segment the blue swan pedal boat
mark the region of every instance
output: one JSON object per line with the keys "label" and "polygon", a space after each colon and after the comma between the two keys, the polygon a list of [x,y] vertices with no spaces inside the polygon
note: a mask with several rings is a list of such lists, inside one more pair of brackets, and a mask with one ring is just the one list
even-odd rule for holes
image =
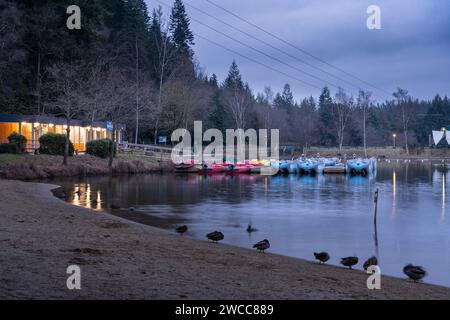
{"label": "blue swan pedal boat", "polygon": [[364,176],[371,173],[376,170],[376,160],[373,158],[367,159],[357,158],[359,159],[355,159],[347,160],[347,172],[348,172],[353,175],[362,175]]}

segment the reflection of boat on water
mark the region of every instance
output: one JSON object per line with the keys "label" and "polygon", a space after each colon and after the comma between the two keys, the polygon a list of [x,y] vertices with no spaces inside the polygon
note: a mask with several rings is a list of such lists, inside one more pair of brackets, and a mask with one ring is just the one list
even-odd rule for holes
{"label": "reflection of boat on water", "polygon": [[348,180],[351,185],[361,185],[369,183],[373,181],[375,177],[375,175],[376,174],[372,173],[365,176],[359,175],[352,175],[348,176]]}
{"label": "reflection of boat on water", "polygon": [[322,175],[303,175],[299,177],[300,184],[307,185],[320,185],[324,183],[325,181],[325,177]]}

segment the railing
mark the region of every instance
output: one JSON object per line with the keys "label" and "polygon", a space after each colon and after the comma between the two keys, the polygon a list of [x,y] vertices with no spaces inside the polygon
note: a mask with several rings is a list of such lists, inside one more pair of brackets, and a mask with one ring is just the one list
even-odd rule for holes
{"label": "railing", "polygon": [[127,153],[137,151],[143,152],[145,156],[161,161],[171,161],[172,148],[155,145],[138,144],[130,143],[119,143],[119,152],[123,153]]}

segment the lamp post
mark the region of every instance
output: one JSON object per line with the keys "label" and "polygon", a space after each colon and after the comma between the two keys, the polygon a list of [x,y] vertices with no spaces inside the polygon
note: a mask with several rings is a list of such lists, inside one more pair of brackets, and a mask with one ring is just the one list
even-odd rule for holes
{"label": "lamp post", "polygon": [[395,150],[396,146],[396,139],[397,135],[394,133],[392,134],[393,142],[393,147]]}

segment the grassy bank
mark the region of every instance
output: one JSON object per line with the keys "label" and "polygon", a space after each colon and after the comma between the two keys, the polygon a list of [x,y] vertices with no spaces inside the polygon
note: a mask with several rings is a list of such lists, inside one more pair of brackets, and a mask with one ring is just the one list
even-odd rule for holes
{"label": "grassy bank", "polygon": [[[391,147],[370,147],[366,149],[368,157],[373,157],[395,159],[450,159],[450,148],[419,148],[410,150],[409,154],[407,154],[404,148],[400,147],[395,148]],[[361,157],[365,155],[363,147],[344,147],[340,152],[339,148],[309,147],[304,150],[307,156],[312,156],[319,153],[323,156],[330,156],[345,155],[351,156],[354,154]]]}
{"label": "grassy bank", "polygon": [[36,155],[22,155],[0,154],[0,178],[25,180],[42,179],[57,177],[69,177],[90,175],[125,174],[150,173],[170,171],[171,167],[167,164],[162,164],[149,160],[128,156],[119,156],[114,162],[111,170],[108,166],[108,159],[103,159],[87,155],[82,155],[71,157],[67,166],[62,166],[62,156]]}

